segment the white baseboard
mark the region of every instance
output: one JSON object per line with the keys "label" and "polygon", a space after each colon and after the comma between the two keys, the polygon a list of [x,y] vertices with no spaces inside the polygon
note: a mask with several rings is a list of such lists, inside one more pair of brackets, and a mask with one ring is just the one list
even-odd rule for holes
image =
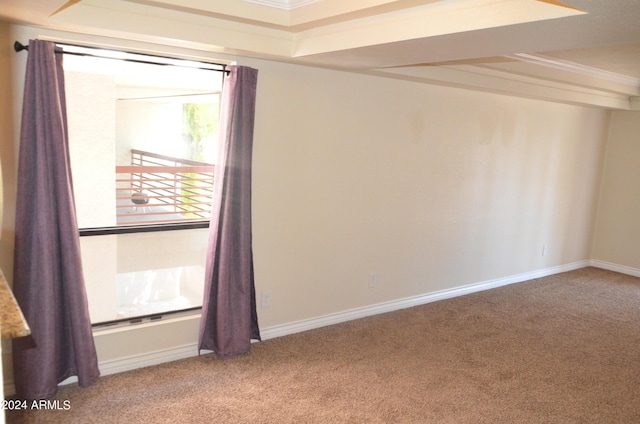
{"label": "white baseboard", "polygon": [[[640,270],[617,266],[600,261],[593,261],[585,260],[577,262],[485,281],[449,289],[343,311],[294,322],[261,329],[261,333],[263,340],[271,339],[370,316],[394,311],[504,286],[586,267],[593,266],[609,269],[620,272],[628,273],[632,271],[640,274]],[[99,366],[102,375],[108,375],[186,358],[198,355],[197,342],[194,343],[146,353],[100,362]],[[4,383],[5,394],[11,394],[15,393],[12,381]],[[78,378],[73,377],[66,380],[61,384],[67,384],[76,382]]]}
{"label": "white baseboard", "polygon": [[105,361],[98,364],[102,375],[106,375],[113,374],[172,361],[193,357],[198,355],[198,351],[197,340],[194,343],[169,349],[141,354],[115,360]]}
{"label": "white baseboard", "polygon": [[[261,329],[261,335],[263,340],[271,339],[370,316],[407,308],[441,300],[499,287],[585,267],[589,265],[588,260],[569,264],[482,282],[441,291],[430,293],[348,310],[281,325]],[[100,362],[99,366],[102,375],[107,375],[186,358],[198,355],[197,343],[195,343],[172,348]],[[68,379],[63,383],[72,383],[74,379]]]}
{"label": "white baseboard", "polygon": [[437,301],[465,295],[494,288],[582,268],[590,265],[588,260],[573,263],[515,275],[481,282],[449,289],[372,305],[331,314],[272,327],[260,330],[264,340],[288,335],[300,332],[370,316],[394,311],[421,305]]}
{"label": "white baseboard", "polygon": [[589,261],[591,266],[604,269],[621,273],[637,277],[640,277],[640,269],[630,267],[616,264],[600,260],[593,259]]}
{"label": "white baseboard", "polygon": [[[115,360],[103,361],[99,363],[99,368],[101,376],[109,375],[160,364],[196,356],[198,353],[196,341],[195,343],[182,346],[174,347],[167,349],[119,358]],[[59,384],[64,385],[78,382],[77,376],[72,376]]]}

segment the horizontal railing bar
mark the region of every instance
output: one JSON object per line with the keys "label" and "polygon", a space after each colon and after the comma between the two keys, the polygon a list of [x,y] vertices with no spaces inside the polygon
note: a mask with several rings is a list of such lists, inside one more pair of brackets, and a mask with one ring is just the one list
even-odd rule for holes
{"label": "horizontal railing bar", "polygon": [[117,205],[116,208],[134,207],[151,206],[159,206],[164,207],[174,205],[187,205],[198,206],[202,205],[206,206],[206,210],[210,208],[211,202],[209,201],[196,201],[192,202],[185,202],[165,203],[167,202],[161,203],[156,203],[136,204],[132,203],[127,205]]}
{"label": "horizontal railing bar", "polygon": [[[202,195],[196,196],[188,196],[190,197],[182,196],[150,196],[146,199],[157,200],[163,202],[160,204],[167,205],[166,201],[178,200],[181,198],[185,198],[190,199],[195,201],[206,202],[211,203],[211,196],[206,196]],[[117,197],[116,200],[132,200],[132,198],[128,197]],[[147,204],[153,204],[151,201]]]}
{"label": "horizontal railing bar", "polygon": [[[199,200],[203,202],[211,202],[211,196],[202,194],[198,195],[182,196],[178,195],[172,196],[168,195],[148,196],[147,199],[152,200],[156,200],[161,201],[166,204],[165,200],[169,201],[174,200],[178,200],[182,198],[198,201]],[[126,201],[128,200],[132,201],[132,197],[127,196],[125,197],[121,197],[117,196],[115,200],[122,200]],[[146,202],[151,203],[152,202]]]}
{"label": "horizontal railing bar", "polygon": [[128,190],[135,191],[139,190],[141,186],[145,188],[169,190],[175,190],[183,188],[190,189],[207,189],[213,191],[212,183],[207,185],[199,184],[186,184],[168,185],[173,180],[146,180],[142,181],[134,180],[128,180],[116,179],[115,181],[119,183],[119,187],[116,189],[123,191]]}
{"label": "horizontal railing bar", "polygon": [[[174,185],[176,184],[169,185],[169,182],[176,182],[174,179],[142,179],[144,180],[136,179],[114,179],[118,183],[128,183],[130,187],[134,189],[139,188],[137,184],[134,186],[131,184],[136,183],[144,184],[151,183],[158,183],[163,185],[167,187],[179,189],[181,185]],[[210,187],[213,183],[212,179],[208,180],[192,180],[194,181],[204,183],[209,182],[209,185],[190,184],[188,181],[182,185],[184,185],[188,187],[202,188],[206,188]],[[125,190],[127,188],[120,188],[121,190]],[[177,181],[180,183],[183,181]],[[213,190],[213,188],[210,189]]]}
{"label": "horizontal railing bar", "polygon": [[198,187],[185,189],[182,193],[178,193],[178,190],[166,189],[158,187],[143,187],[136,190],[132,190],[132,193],[118,196],[117,193],[122,191],[122,189],[116,189],[116,196],[121,199],[130,199],[134,193],[138,193],[141,191],[145,191],[148,198],[162,198],[167,197],[171,198],[178,197],[190,197],[194,196],[207,197],[211,197],[212,192],[214,191],[203,188],[200,191]]}
{"label": "horizontal railing bar", "polygon": [[[209,209],[197,207],[191,210],[178,206],[176,206],[178,210],[176,211],[152,212],[146,212],[148,211],[139,212],[145,215],[157,215],[180,214],[187,214],[191,213],[200,214],[211,214]],[[130,209],[134,208],[128,208],[118,207],[116,215],[119,216],[126,216],[136,212],[123,212],[123,210]]]}
{"label": "horizontal railing bar", "polygon": [[[198,202],[190,203],[184,202],[186,203],[167,204],[169,203],[161,204],[142,204],[138,205],[134,204],[128,205],[120,205],[116,206],[116,209],[129,209],[137,207],[140,208],[145,207],[162,206],[160,207],[173,206],[182,209],[186,212],[191,212],[183,207],[188,206],[192,206],[196,208],[201,211],[209,211],[209,207],[199,207],[203,205],[206,206],[210,206],[210,203],[202,202]],[[157,212],[146,212],[152,214]],[[180,213],[178,212],[168,212],[171,213]],[[156,213],[161,213],[160,211]]]}
{"label": "horizontal railing bar", "polygon": [[[146,164],[117,165],[117,172],[126,173],[133,172],[138,173],[142,170],[149,169],[149,172],[158,172],[157,169],[160,168],[166,169],[166,172],[176,173],[199,173],[212,174],[216,171],[214,166],[191,166],[175,164],[145,163]],[[118,169],[119,168],[133,168],[131,169]],[[159,172],[165,172],[164,170]]]}
{"label": "horizontal railing bar", "polygon": [[[205,194],[202,194],[198,195],[193,195],[189,196],[179,195],[163,195],[149,196],[146,198],[151,199],[167,199],[190,198],[209,198],[212,196],[203,195]],[[116,196],[116,200],[130,200],[133,198],[130,196]]]}
{"label": "horizontal railing bar", "polygon": [[[187,202],[180,202],[178,197],[173,197],[165,196],[167,197],[158,196],[151,199],[161,202],[159,203],[147,202],[148,205],[153,206],[164,206],[168,205],[173,203],[168,203],[173,199],[178,199],[174,202],[175,204],[182,203],[189,203]],[[194,196],[189,198],[189,199],[193,200],[192,204],[204,204],[211,205],[211,199],[206,196],[197,196],[199,197]],[[120,197],[116,200],[132,200],[127,197]],[[131,203],[136,204],[132,201]]]}
{"label": "horizontal railing bar", "polygon": [[[208,180],[213,181],[215,177],[211,174],[205,173],[183,173],[177,172],[173,173],[169,172],[164,173],[160,172],[139,172],[141,173],[133,172],[124,172],[120,173],[116,173],[116,175],[120,175],[121,177],[128,176],[135,176],[135,180],[139,180],[142,175],[147,178],[152,177],[156,177],[164,179],[174,179],[177,177],[187,180]],[[134,179],[133,177],[128,178]]]}
{"label": "horizontal railing bar", "polygon": [[204,163],[185,163],[177,161],[164,162],[144,160],[145,161],[134,161],[130,164],[122,165],[116,165],[116,167],[158,167],[178,168],[189,169],[198,168],[207,170],[203,172],[212,172],[216,165]]}
{"label": "horizontal railing bar", "polygon": [[152,157],[154,158],[161,159],[173,162],[179,162],[188,164],[199,165],[212,165],[205,162],[198,161],[186,159],[179,159],[172,157],[160,154],[133,149],[131,149],[132,154],[136,154],[142,156]]}
{"label": "horizontal railing bar", "polygon": [[116,173],[132,173],[136,174],[145,173],[213,173],[215,170],[213,165],[199,166],[167,166],[159,165],[155,166],[137,165],[130,166],[116,166]]}
{"label": "horizontal railing bar", "polygon": [[[154,186],[146,186],[140,187],[136,186],[124,188],[121,186],[115,189],[116,193],[120,192],[122,196],[130,196],[141,191],[150,192],[155,194],[159,193],[166,194],[171,194],[178,193],[181,189],[185,193],[191,192],[208,193],[213,193],[213,188],[211,188],[200,186],[188,186],[183,188],[179,186],[175,187],[170,187],[168,188],[162,185],[156,185]],[[121,193],[123,192],[131,192],[129,193]]]}
{"label": "horizontal railing bar", "polygon": [[[141,179],[150,180],[162,180],[173,181],[177,179],[184,181],[193,181],[212,182],[215,178],[211,175],[200,174],[190,175],[185,175],[178,173],[168,173],[164,174],[158,173],[142,173],[138,174],[134,173],[125,173],[121,174],[117,174],[122,176],[116,179],[126,181],[140,181]],[[127,178],[125,178],[124,175],[131,175]]]}
{"label": "horizontal railing bar", "polygon": [[180,212],[170,211],[166,211],[164,212],[143,212],[137,213],[139,212],[123,213],[117,214],[115,215],[120,217],[133,216],[143,216],[164,215],[172,215],[190,213],[199,214],[203,212],[201,211],[186,211]]}
{"label": "horizontal railing bar", "polygon": [[[161,203],[155,203],[150,201],[146,203],[142,204],[142,203],[136,205],[140,206],[144,205],[151,206],[164,206],[174,204],[206,204],[210,205],[211,201],[210,197],[206,196],[194,196],[187,198],[193,200],[193,202],[180,201],[176,201],[169,203],[172,200],[180,199],[180,196],[157,196],[155,197],[149,197],[149,199],[156,200]],[[118,197],[117,200],[132,200],[128,197],[122,198]],[[131,202],[135,207],[135,203]]]}
{"label": "horizontal railing bar", "polygon": [[167,174],[167,177],[160,174],[134,174],[126,178],[122,176],[116,179],[116,181],[127,182],[133,182],[138,183],[146,181],[169,182],[199,182],[212,184],[214,180],[213,176],[189,177],[183,176],[179,174]]}
{"label": "horizontal railing bar", "polygon": [[[177,196],[181,194],[179,197],[190,197],[191,195],[200,196],[210,196],[213,192],[213,190],[202,187],[192,187],[171,189],[155,186],[148,186],[144,187],[137,187],[131,190],[131,194],[127,194],[121,195],[121,197],[128,198],[132,196],[136,193],[144,192],[146,194],[150,197],[155,195],[166,196]],[[116,188],[116,196],[118,192],[122,192],[122,188]]]}

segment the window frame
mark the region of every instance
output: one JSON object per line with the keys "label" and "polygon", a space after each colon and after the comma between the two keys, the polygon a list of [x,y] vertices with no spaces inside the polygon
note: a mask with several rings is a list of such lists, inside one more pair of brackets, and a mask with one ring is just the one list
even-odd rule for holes
{"label": "window frame", "polygon": [[[223,73],[229,75],[228,63],[212,62],[196,59],[156,55],[101,47],[77,45],[59,42],[58,46],[63,50],[59,53],[81,56],[87,56],[141,63],[160,66],[182,66],[190,68]],[[186,222],[173,222],[142,224],[128,224],[111,226],[78,228],[79,237],[85,237],[126,234],[173,231],[210,228],[210,219],[194,219]],[[146,321],[153,321],[161,319],[165,316],[177,316],[194,313],[202,310],[202,306],[171,310],[119,319],[91,323],[93,329],[98,328],[136,324]],[[117,57],[111,57],[109,53],[138,56],[146,58],[142,60]],[[220,92],[224,91],[225,80],[223,76]],[[192,65],[195,63],[203,65],[202,67]],[[108,52],[105,56],[103,52]],[[180,63],[190,63],[186,65]]]}

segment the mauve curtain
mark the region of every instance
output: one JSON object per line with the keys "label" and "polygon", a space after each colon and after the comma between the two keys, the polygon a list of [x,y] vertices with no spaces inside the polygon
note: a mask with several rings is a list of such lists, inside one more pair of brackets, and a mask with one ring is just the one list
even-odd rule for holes
{"label": "mauve curtain", "polygon": [[223,91],[218,160],[214,180],[214,192],[205,277],[205,290],[200,328],[199,349],[211,350],[222,358],[249,352],[251,339],[261,340],[256,311],[252,243],[251,210],[251,176],[253,135],[257,79],[258,71],[249,67],[231,66]]}
{"label": "mauve curtain", "polygon": [[15,236],[14,281],[13,290],[32,332],[31,336],[14,340],[13,349],[14,377],[17,395],[23,399],[47,399],[56,394],[59,383],[71,376],[77,376],[81,387],[89,386],[99,378],[97,358],[91,327],[80,256],[79,235],[77,225],[69,156],[62,54],[56,54],[54,43],[30,39],[24,94],[19,155]]}

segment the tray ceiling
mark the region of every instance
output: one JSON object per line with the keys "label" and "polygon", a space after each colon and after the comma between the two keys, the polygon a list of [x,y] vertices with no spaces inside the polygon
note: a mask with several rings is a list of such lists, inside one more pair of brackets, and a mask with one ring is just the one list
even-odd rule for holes
{"label": "tray ceiling", "polygon": [[185,47],[202,51],[263,58],[468,88],[616,109],[639,109],[640,84],[640,0],[566,0],[562,2],[553,0],[165,0],[14,0],[0,5],[0,18],[41,27]]}

